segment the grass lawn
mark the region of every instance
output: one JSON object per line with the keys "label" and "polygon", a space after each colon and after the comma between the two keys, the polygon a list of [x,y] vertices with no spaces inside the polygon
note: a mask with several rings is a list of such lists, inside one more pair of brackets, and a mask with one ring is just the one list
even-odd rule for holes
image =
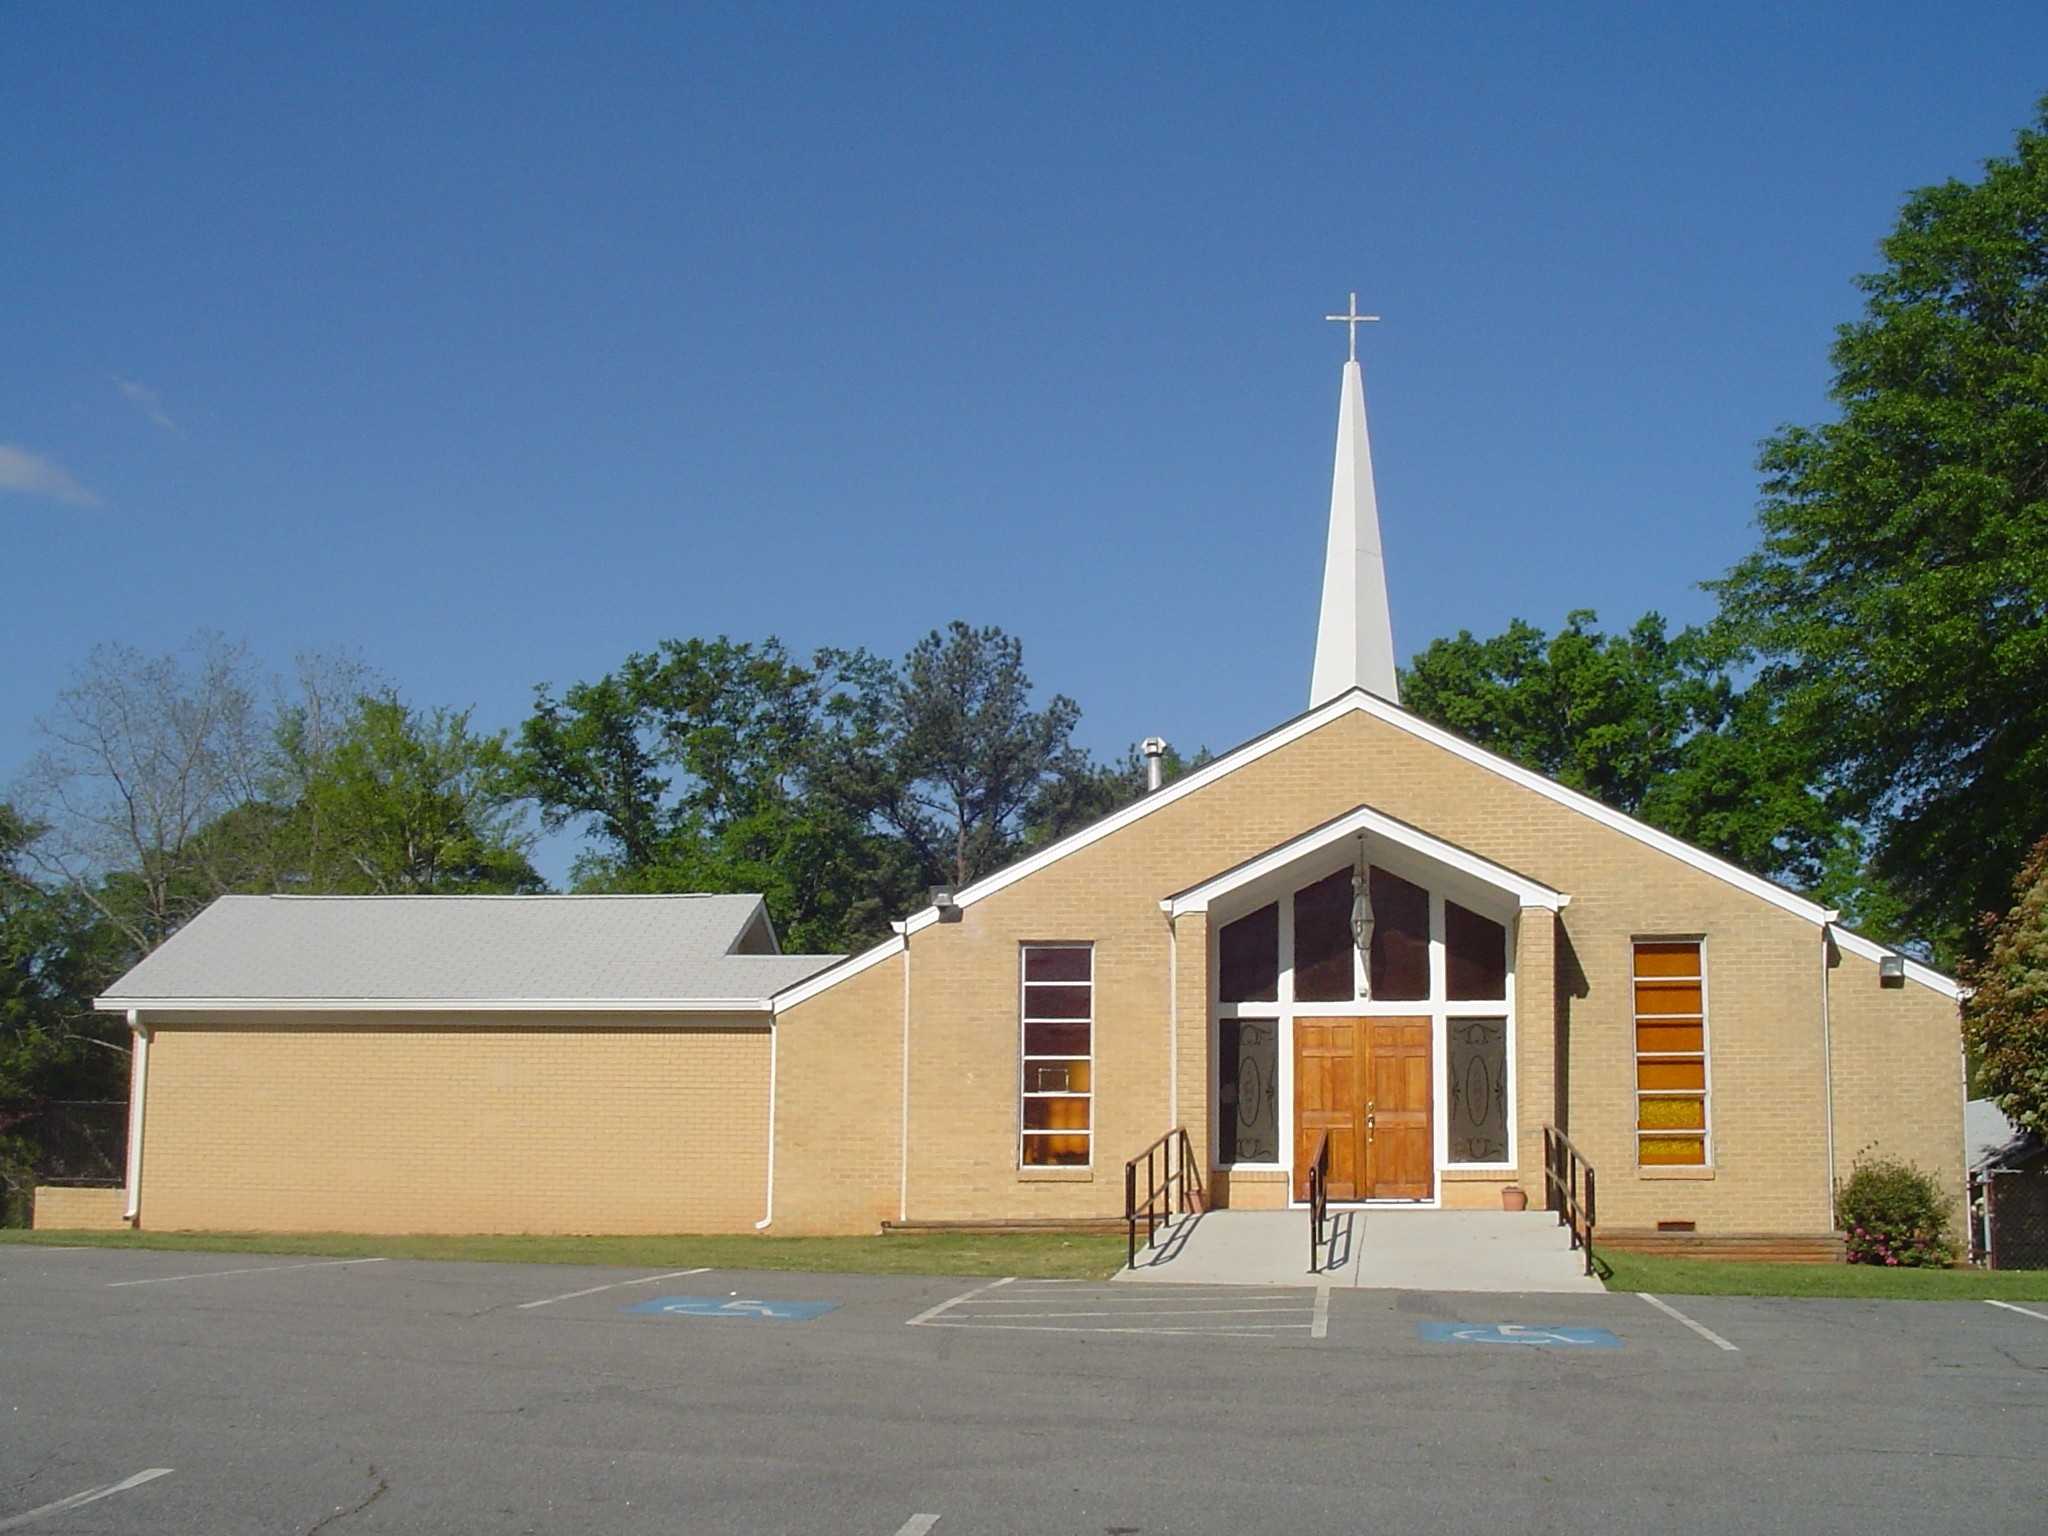
{"label": "grass lawn", "polygon": [[1604,1281],[1610,1290],[1662,1294],[1785,1296],[1915,1300],[2000,1300],[2018,1302],[2048,1302],[2048,1271],[1889,1268],[1868,1265],[1747,1263],[1601,1252],[1600,1261],[1612,1269]]}
{"label": "grass lawn", "polygon": [[948,1275],[1099,1280],[1115,1272],[1125,1262],[1124,1236],[1030,1233],[973,1235],[933,1233],[831,1238],[782,1238],[739,1235],[695,1236],[384,1236],[338,1233],[269,1234],[0,1229],[0,1244],[116,1248],[599,1266]]}

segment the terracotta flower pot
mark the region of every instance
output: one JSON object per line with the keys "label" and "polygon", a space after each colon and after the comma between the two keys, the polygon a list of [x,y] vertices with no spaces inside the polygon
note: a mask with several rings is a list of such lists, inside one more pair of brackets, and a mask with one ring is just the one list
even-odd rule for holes
{"label": "terracotta flower pot", "polygon": [[1510,1185],[1502,1188],[1501,1194],[1503,1209],[1509,1212],[1519,1212],[1527,1209],[1528,1199],[1527,1192],[1517,1186]]}

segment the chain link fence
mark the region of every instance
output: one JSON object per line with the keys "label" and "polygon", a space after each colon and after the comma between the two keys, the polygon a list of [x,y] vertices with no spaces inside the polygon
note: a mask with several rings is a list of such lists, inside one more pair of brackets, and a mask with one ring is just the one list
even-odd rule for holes
{"label": "chain link fence", "polygon": [[39,1104],[0,1108],[0,1226],[27,1226],[32,1219],[33,1191],[38,1184],[117,1188],[124,1183],[128,1126],[128,1104],[124,1101],[49,1101]]}

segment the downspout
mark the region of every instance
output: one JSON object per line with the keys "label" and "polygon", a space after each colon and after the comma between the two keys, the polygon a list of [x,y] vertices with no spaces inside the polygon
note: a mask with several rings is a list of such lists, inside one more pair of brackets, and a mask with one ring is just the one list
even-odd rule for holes
{"label": "downspout", "polygon": [[1169,1113],[1167,1119],[1169,1129],[1179,1125],[1178,1077],[1178,949],[1176,916],[1169,910],[1168,914],[1169,958],[1169,1033],[1168,1050],[1169,1080]]}
{"label": "downspout", "polygon": [[754,1227],[757,1232],[767,1229],[773,1221],[773,1204],[777,1109],[777,1071],[779,1048],[779,1029],[771,999],[770,1008],[770,1070],[768,1100],[765,1215]]}
{"label": "downspout", "polygon": [[1827,1185],[1827,1219],[1829,1230],[1833,1229],[1835,1217],[1834,1199],[1837,1186],[1837,1158],[1835,1140],[1834,1091],[1835,1083],[1832,1070],[1831,1039],[1831,953],[1834,948],[1833,925],[1841,916],[1837,910],[1826,914],[1821,931],[1821,1027],[1823,1056]]}
{"label": "downspout", "polygon": [[903,938],[903,1001],[901,1055],[899,1155],[899,1223],[908,1223],[908,1152],[910,1121],[910,1099],[911,959],[907,922],[891,924]]}
{"label": "downspout", "polygon": [[126,1016],[131,1033],[131,1098],[129,1112],[128,1143],[125,1173],[126,1197],[124,1219],[132,1224],[138,1221],[140,1204],[144,1117],[147,1076],[147,1059],[151,1033],[139,1020],[139,1010],[129,1009]]}

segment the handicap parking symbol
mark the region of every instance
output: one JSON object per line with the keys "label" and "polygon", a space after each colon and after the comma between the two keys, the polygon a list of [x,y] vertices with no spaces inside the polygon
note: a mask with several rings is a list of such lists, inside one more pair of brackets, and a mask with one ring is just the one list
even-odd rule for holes
{"label": "handicap parking symbol", "polygon": [[621,1309],[630,1313],[657,1315],[734,1318],[787,1321],[808,1320],[837,1308],[841,1304],[826,1302],[799,1302],[742,1298],[684,1297],[659,1297]]}
{"label": "handicap parking symbol", "polygon": [[1418,1323],[1418,1336],[1427,1342],[1487,1344],[1511,1344],[1554,1347],[1621,1348],[1621,1341],[1609,1331],[1595,1328],[1509,1324],[1485,1325],[1445,1322]]}

